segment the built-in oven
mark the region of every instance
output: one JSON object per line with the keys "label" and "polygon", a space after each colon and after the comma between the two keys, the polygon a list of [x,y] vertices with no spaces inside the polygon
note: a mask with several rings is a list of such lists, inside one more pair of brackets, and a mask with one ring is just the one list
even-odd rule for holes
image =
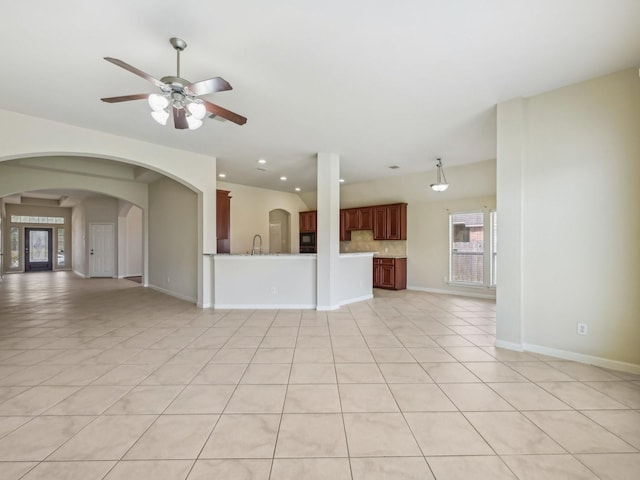
{"label": "built-in oven", "polygon": [[300,232],[300,253],[316,253],[316,236],[315,232]]}

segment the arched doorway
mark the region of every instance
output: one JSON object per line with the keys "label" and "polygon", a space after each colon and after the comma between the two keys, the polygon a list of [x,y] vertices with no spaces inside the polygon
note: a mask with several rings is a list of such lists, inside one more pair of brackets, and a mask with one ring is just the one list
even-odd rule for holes
{"label": "arched doorway", "polygon": [[[200,303],[202,287],[199,283],[198,222],[201,210],[198,192],[160,173],[122,162],[102,158],[50,156],[46,157],[28,157],[0,162],[0,205],[4,209],[29,208],[27,215],[47,217],[66,217],[53,236],[53,250],[54,270],[70,269],[82,277],[141,277],[144,285],[191,302]],[[12,260],[8,254],[3,263],[4,271],[26,272],[24,257],[25,227],[34,227],[32,219],[23,225],[12,223],[11,214],[0,221],[5,252],[16,250],[19,261],[7,266]],[[37,211],[47,206],[68,212],[60,216]],[[105,253],[102,263],[96,261],[101,244],[113,250]],[[111,241],[101,243],[94,240],[101,235]]]}
{"label": "arched doorway", "polygon": [[270,253],[291,253],[290,228],[290,214],[288,211],[281,209],[274,209],[269,212],[269,247]]}

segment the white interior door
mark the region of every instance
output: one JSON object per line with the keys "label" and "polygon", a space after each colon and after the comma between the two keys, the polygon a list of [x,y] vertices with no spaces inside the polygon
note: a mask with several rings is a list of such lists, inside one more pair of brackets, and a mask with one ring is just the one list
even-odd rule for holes
{"label": "white interior door", "polygon": [[89,233],[89,267],[90,277],[114,277],[115,271],[115,249],[114,224],[90,224]]}

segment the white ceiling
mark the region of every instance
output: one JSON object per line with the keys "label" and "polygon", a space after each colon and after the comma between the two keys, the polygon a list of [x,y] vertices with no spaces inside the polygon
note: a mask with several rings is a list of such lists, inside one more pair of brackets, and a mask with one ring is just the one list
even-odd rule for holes
{"label": "white ceiling", "polygon": [[[297,185],[305,191],[315,190],[315,153],[323,150],[341,154],[341,173],[348,183],[435,169],[435,157],[442,157],[445,167],[495,158],[495,104],[519,96],[528,96],[640,64],[640,0],[400,0],[392,3],[373,0],[226,0],[151,1],[133,0],[34,0],[4,3],[0,17],[0,108],[218,157],[218,170],[227,174],[225,181],[290,191]],[[249,118],[245,126],[209,120],[198,131],[180,131],[154,123],[144,100],[110,105],[98,100],[102,97],[157,91],[152,84],[102,59],[105,55],[118,58],[156,77],[175,74],[175,52],[167,41],[176,35],[189,44],[182,56],[182,76],[193,81],[221,75],[235,88],[205,98]],[[266,172],[256,172],[258,158],[267,159]]]}

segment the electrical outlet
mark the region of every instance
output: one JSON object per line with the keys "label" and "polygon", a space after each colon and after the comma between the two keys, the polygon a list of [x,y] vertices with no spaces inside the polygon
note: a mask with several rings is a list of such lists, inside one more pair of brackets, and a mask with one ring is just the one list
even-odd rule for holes
{"label": "electrical outlet", "polygon": [[583,323],[578,323],[577,326],[577,334],[580,335],[587,335],[588,333],[588,328],[587,324]]}
{"label": "electrical outlet", "polygon": [[277,292],[277,290],[275,286],[272,286],[270,290],[271,294],[276,294]]}

